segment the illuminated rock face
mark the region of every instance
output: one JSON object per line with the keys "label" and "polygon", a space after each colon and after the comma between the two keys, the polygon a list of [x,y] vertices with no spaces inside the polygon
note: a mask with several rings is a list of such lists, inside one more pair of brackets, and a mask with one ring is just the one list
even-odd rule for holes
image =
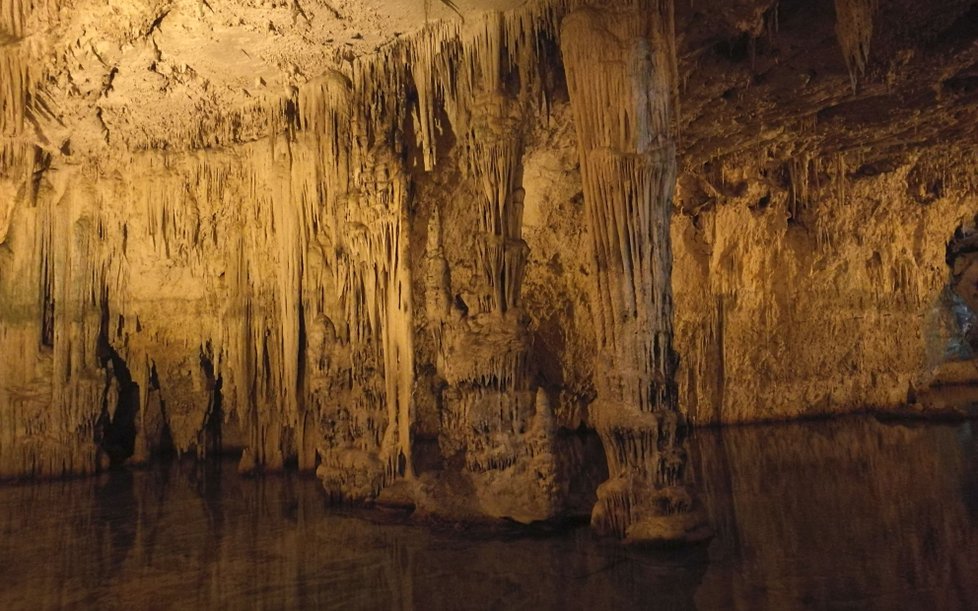
{"label": "illuminated rock face", "polygon": [[672,8],[668,3],[653,3],[650,11],[578,11],[564,19],[561,36],[571,104],[578,132],[585,203],[595,265],[592,309],[596,315],[598,349],[595,371],[596,398],[589,413],[604,445],[610,479],[600,486],[591,522],[598,531],[635,540],[667,540],[706,537],[705,518],[686,488],[685,421],[678,411],[675,378],[677,360],[673,348],[670,224],[677,163],[670,113],[674,103],[675,45]]}
{"label": "illuminated rock face", "polygon": [[[438,2],[332,7],[320,3],[112,3],[3,0],[0,4],[0,478],[90,473],[110,463],[140,463],[168,450],[200,456],[217,451],[241,452],[241,469],[315,469],[335,497],[414,503],[423,512],[537,521],[590,508],[600,530],[639,539],[685,534],[695,515],[683,439],[688,424],[743,422],[928,405],[934,382],[973,382],[969,360],[948,363],[949,347],[967,334],[954,317],[948,282],[969,302],[967,256],[950,269],[945,245],[960,226],[973,233],[976,202],[975,12],[965,3],[736,1],[716,10],[694,4],[552,1],[515,8],[499,0],[464,9],[464,23]],[[605,452],[599,452],[583,431],[598,431]]]}

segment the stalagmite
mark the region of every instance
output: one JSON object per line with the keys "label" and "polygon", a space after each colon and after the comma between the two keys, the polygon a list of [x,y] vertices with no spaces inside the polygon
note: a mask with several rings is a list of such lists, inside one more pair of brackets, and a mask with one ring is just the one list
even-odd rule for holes
{"label": "stalagmite", "polygon": [[604,443],[610,479],[600,486],[591,524],[599,531],[635,541],[697,539],[708,535],[702,510],[687,488],[684,420],[679,413],[675,378],[676,358],[672,347],[671,252],[669,228],[676,167],[671,119],[673,84],[669,58],[674,51],[670,1],[653,2],[649,11],[584,9],[570,14],[563,22],[561,36],[570,96],[578,134],[584,192],[596,269],[592,308],[599,317],[598,341],[600,354],[595,373],[597,397],[590,416]]}

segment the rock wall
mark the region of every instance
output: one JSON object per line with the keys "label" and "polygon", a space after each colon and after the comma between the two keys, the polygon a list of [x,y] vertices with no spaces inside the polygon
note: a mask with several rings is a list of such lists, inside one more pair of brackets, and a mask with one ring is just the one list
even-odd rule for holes
{"label": "rock wall", "polygon": [[[87,94],[58,80],[84,74],[80,39],[110,55],[68,7],[3,14],[0,77],[0,355],[0,478],[89,473],[111,463],[142,462],[159,453],[242,452],[241,469],[278,469],[291,462],[319,472],[328,490],[339,497],[408,502],[436,513],[538,520],[587,507],[604,470],[643,461],[602,459],[583,430],[597,428],[615,459],[614,418],[655,412],[670,423],[661,455],[683,464],[682,424],[730,423],[903,407],[916,401],[948,367],[946,346],[960,334],[949,321],[946,245],[960,225],[974,224],[976,205],[971,41],[975,18],[958,2],[922,13],[898,3],[739,3],[715,14],[679,3],[637,3],[629,9],[665,15],[653,29],[611,44],[631,71],[607,70],[584,86],[568,77],[565,64],[589,71],[597,49],[561,37],[561,24],[577,3],[554,2],[431,24],[361,55],[339,55],[332,67],[246,104],[167,114],[180,128],[152,130],[107,101],[132,78],[124,69],[93,89],[104,131],[72,123]],[[133,17],[138,37],[111,44],[158,46],[176,35]],[[159,78],[189,95],[205,86],[182,68]],[[605,117],[592,101],[634,101],[636,111]],[[888,25],[902,17],[919,23],[918,34],[897,39]],[[599,172],[616,154],[640,169]],[[847,11],[861,16],[856,30],[836,31]]]}
{"label": "rock wall", "polygon": [[681,216],[675,221],[677,344],[685,357],[679,376],[690,418],[697,423],[743,422],[823,415],[863,409],[888,409],[915,402],[917,393],[929,387],[945,362],[945,348],[950,338],[944,320],[948,312],[943,296],[951,281],[945,246],[961,222],[974,214],[976,202],[970,183],[971,165],[963,159],[956,168],[965,180],[944,183],[940,196],[926,200],[913,193],[913,174],[929,162],[924,155],[899,161],[892,169],[879,174],[853,154],[808,162],[804,204],[793,204],[791,187],[772,185],[758,172],[733,188],[745,191],[731,198],[731,205],[693,216]]}

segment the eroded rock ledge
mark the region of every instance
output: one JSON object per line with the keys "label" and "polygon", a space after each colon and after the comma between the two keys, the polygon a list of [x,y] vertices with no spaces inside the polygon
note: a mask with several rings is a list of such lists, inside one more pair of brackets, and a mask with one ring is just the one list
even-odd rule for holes
{"label": "eroded rock ledge", "polygon": [[[396,37],[381,24],[368,49],[352,28],[370,20],[298,3],[243,12],[240,23],[230,18],[235,2],[213,3],[208,17],[190,2],[134,4],[95,24],[84,3],[3,1],[0,30],[0,478],[90,473],[110,463],[141,463],[166,450],[203,456],[216,451],[241,451],[241,469],[315,468],[336,497],[413,503],[423,513],[536,521],[593,508],[593,523],[602,531],[636,539],[696,537],[701,523],[683,441],[688,426],[933,405],[934,387],[978,382],[968,336],[973,319],[969,238],[975,231],[978,10],[967,2],[745,0],[711,8],[688,2],[550,2],[423,23]],[[241,64],[221,76],[222,53],[202,52],[197,69],[185,44],[210,26],[222,46],[267,19],[276,33],[256,37],[277,63],[240,93]]]}

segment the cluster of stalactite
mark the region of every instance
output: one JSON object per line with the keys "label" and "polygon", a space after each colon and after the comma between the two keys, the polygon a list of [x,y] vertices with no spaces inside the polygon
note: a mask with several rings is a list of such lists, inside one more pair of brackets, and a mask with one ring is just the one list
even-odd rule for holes
{"label": "cluster of stalactite", "polygon": [[[48,14],[49,3],[2,0],[0,7],[0,245],[23,251],[16,261],[6,257],[0,265],[0,344],[6,356],[0,363],[0,477],[30,473],[92,472],[96,466],[94,421],[84,416],[92,405],[100,405],[107,388],[95,355],[95,343],[70,342],[76,332],[87,332],[91,338],[97,337],[99,310],[90,306],[100,297],[92,291],[93,279],[100,275],[104,264],[100,244],[90,225],[78,226],[66,214],[79,211],[69,203],[56,212],[48,199],[39,197],[37,174],[45,170],[50,160],[32,144],[28,106],[36,91],[34,83],[38,78],[31,45],[25,41],[34,21]],[[67,270],[56,277],[52,272],[55,268]]]}
{"label": "cluster of stalactite", "polygon": [[[427,326],[440,348],[439,374],[446,380],[443,438],[465,452],[465,472],[501,483],[486,495],[516,498],[531,509],[498,507],[489,513],[539,519],[552,516],[557,490],[552,443],[555,424],[548,397],[536,385],[527,320],[520,309],[520,290],[528,253],[521,234],[521,171],[525,112],[545,112],[549,94],[537,73],[564,6],[557,4],[503,16],[491,13],[473,30],[445,23],[312,81],[267,107],[230,114],[222,124],[203,125],[170,152],[112,150],[112,158],[67,166],[35,146],[5,143],[2,149],[0,288],[2,350],[25,358],[2,360],[0,399],[0,477],[88,473],[109,462],[141,463],[166,450],[202,457],[214,451],[241,451],[241,470],[278,469],[291,460],[318,472],[331,495],[349,499],[370,499],[398,479],[413,479],[412,441],[416,386],[412,253],[427,250],[426,259],[438,262],[438,239],[411,245],[414,193],[408,159],[418,150],[423,170],[433,169],[444,130],[458,133],[462,177],[476,187],[480,220],[471,229],[478,302],[462,317],[446,284]],[[4,136],[23,125],[30,95],[4,91]],[[529,482],[533,490],[529,504],[515,492]],[[503,82],[515,74],[522,85],[515,91]],[[4,88],[22,82],[4,78]]]}
{"label": "cluster of stalactite", "polygon": [[[437,219],[430,238],[429,273],[437,279],[434,303],[428,305],[438,350],[438,372],[448,385],[443,394],[441,445],[446,454],[463,453],[465,470],[482,497],[512,498],[515,504],[533,507],[528,511],[518,510],[526,520],[551,518],[556,508],[553,448],[553,418],[545,398],[539,394],[531,356],[532,342],[527,319],[520,307],[520,293],[529,249],[522,238],[522,198],[521,177],[528,98],[506,93],[502,76],[510,69],[501,45],[508,40],[501,15],[492,15],[478,29],[472,48],[475,59],[461,81],[461,88],[472,96],[466,105],[457,100],[446,104],[447,117],[460,138],[460,167],[463,178],[473,183],[477,204],[476,225],[470,229],[474,259],[471,284],[472,306],[451,303],[452,288],[446,284]],[[501,491],[518,485],[525,493],[518,497]],[[497,504],[489,513],[515,511]]]}
{"label": "cluster of stalactite", "polygon": [[[462,453],[462,473],[472,480],[484,513],[530,520],[552,518],[559,504],[554,410],[536,375],[531,332],[520,299],[529,251],[522,234],[525,125],[549,113],[552,91],[544,65],[555,63],[558,24],[573,4],[557,2],[484,17],[477,24],[442,23],[312,81],[279,101],[237,113],[185,135],[172,152],[112,150],[112,158],[68,166],[36,146],[11,141],[40,109],[25,62],[6,62],[4,85],[2,177],[0,288],[2,350],[25,358],[0,360],[0,475],[8,477],[90,473],[109,461],[141,463],[166,450],[202,457],[213,451],[241,450],[241,470],[280,469],[290,460],[318,472],[332,496],[371,499],[397,480],[415,479],[412,443],[417,387],[413,265],[423,260],[427,299],[421,310],[435,346],[435,373],[441,380],[439,441],[446,462]],[[609,13],[627,42],[627,57],[603,43],[593,47],[572,17],[565,47],[581,145],[584,184],[599,274],[592,307],[598,318],[602,365],[596,379],[601,399],[592,412],[617,482],[637,478],[652,485],[655,500],[641,500],[628,488],[629,511],[595,522],[603,531],[632,536],[645,504],[688,515],[693,500],[684,493],[683,423],[676,410],[669,295],[668,211],[675,170],[669,123],[675,96],[675,51],[667,5],[655,5],[657,19],[631,19],[631,13]],[[476,200],[469,235],[471,279],[449,270],[443,244],[442,210],[432,205],[426,245],[410,243],[416,202],[412,174],[431,171],[448,154]],[[610,55],[614,69],[574,74],[593,50]],[[595,515],[615,505],[609,482]],[[456,150],[442,149],[450,130]]]}
{"label": "cluster of stalactite", "polygon": [[599,530],[635,539],[690,537],[703,525],[685,486],[684,421],[678,413],[675,380],[676,357],[672,348],[671,253],[669,226],[676,168],[672,122],[674,73],[671,62],[675,46],[670,2],[656,2],[642,10],[600,11],[584,9],[565,18],[561,38],[570,97],[578,134],[585,203],[596,271],[593,291],[599,352],[595,378],[597,397],[591,409],[592,422],[602,438],[609,467],[609,480],[600,486],[591,524]]}
{"label": "cluster of stalactite", "polygon": [[[110,389],[98,359],[96,342],[101,316],[99,305],[102,296],[100,288],[107,266],[106,251],[99,239],[97,221],[84,213],[82,200],[67,197],[56,207],[48,198],[29,196],[24,205],[12,211],[3,243],[23,253],[18,259],[5,258],[0,287],[0,307],[5,323],[0,329],[5,355],[0,370],[5,385],[0,412],[0,475],[18,475],[25,471],[38,473],[91,472],[96,469],[95,421],[87,416],[95,406],[101,406]],[[35,160],[31,155],[7,166],[6,171],[21,178],[18,191],[24,193],[33,174]]]}
{"label": "cluster of stalactite", "polygon": [[97,354],[104,281],[110,253],[100,239],[104,227],[85,205],[84,198],[66,195],[66,178],[53,178],[42,185],[39,177],[50,166],[50,155],[31,143],[33,139],[31,104],[43,110],[35,84],[41,77],[36,60],[37,50],[26,38],[57,6],[56,2],[4,0],[0,3],[0,244],[19,256],[0,257],[0,344],[6,357],[0,360],[0,477],[31,474],[91,473],[97,468],[97,422],[89,414],[117,394]]}

